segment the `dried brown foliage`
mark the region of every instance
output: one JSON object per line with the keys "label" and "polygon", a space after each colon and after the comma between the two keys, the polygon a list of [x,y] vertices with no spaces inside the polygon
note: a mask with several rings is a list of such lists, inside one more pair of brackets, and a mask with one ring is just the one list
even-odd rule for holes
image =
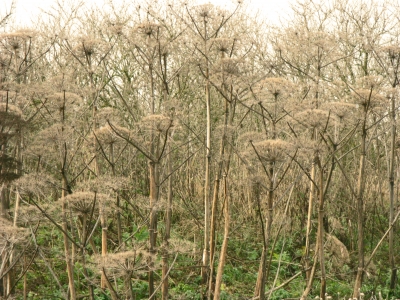
{"label": "dried brown foliage", "polygon": [[300,112],[295,115],[295,120],[304,126],[313,129],[321,129],[325,128],[334,117],[327,111],[319,109],[307,109],[305,110]]}
{"label": "dried brown foliage", "polygon": [[109,125],[109,124],[105,124],[107,125],[101,127],[94,132],[95,136],[100,143],[108,145],[114,144],[118,142],[123,142],[127,139],[129,139],[132,134],[131,131],[123,127],[112,124],[112,126]]}
{"label": "dried brown foliage", "polygon": [[327,251],[331,256],[332,262],[334,266],[338,268],[342,268],[344,264],[348,264],[350,261],[350,256],[349,252],[347,248],[338,238],[333,235],[327,234],[327,237],[325,245]]}
{"label": "dried brown foliage", "polygon": [[290,153],[293,148],[293,146],[289,143],[279,139],[275,139],[273,140],[266,140],[259,142],[253,144],[256,152],[257,158],[261,160],[264,163],[275,163],[284,161],[287,159],[287,155]]}
{"label": "dried brown foliage", "polygon": [[16,187],[21,195],[33,195],[40,198],[45,197],[55,192],[55,190],[59,188],[59,182],[52,177],[47,174],[43,173],[32,173],[21,176],[18,180],[14,181],[12,185]]}
{"label": "dried brown foliage", "polygon": [[148,262],[151,258],[154,270],[160,266],[156,263],[156,260],[154,256],[144,249],[136,249],[128,251],[109,254],[103,257],[98,256],[95,261],[97,265],[100,269],[105,269],[110,272],[116,276],[123,276],[127,273],[133,273],[132,275],[135,277],[149,271],[149,266]]}
{"label": "dried brown foliage", "polygon": [[97,214],[100,213],[106,213],[111,212],[116,209],[115,202],[116,200],[105,194],[89,192],[74,192],[74,193],[67,195],[64,200],[59,198],[57,207],[61,207],[62,202],[66,201],[71,212],[73,216],[90,216],[92,211]]}
{"label": "dried brown foliage", "polygon": [[14,226],[11,222],[3,218],[0,218],[0,247],[4,249],[10,248],[14,245],[18,243],[21,243],[25,241],[29,234],[27,229]]}

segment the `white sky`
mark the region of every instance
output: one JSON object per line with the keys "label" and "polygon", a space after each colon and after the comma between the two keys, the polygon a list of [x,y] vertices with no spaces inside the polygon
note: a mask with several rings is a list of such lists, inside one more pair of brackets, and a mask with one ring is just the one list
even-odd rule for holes
{"label": "white sky", "polygon": [[[14,0],[15,5],[14,16],[15,26],[29,26],[43,10],[45,11],[54,5],[58,0]],[[243,0],[249,3],[250,8],[255,11],[259,10],[262,15],[267,19],[275,23],[279,20],[279,17],[282,17],[288,14],[290,3],[295,3],[295,0]],[[223,6],[231,4],[233,0],[197,0],[197,2],[202,3],[210,2],[210,3]],[[0,16],[3,16],[5,11],[10,7],[12,0],[0,0]],[[88,6],[94,6],[101,7],[105,0],[84,0],[85,4]]]}

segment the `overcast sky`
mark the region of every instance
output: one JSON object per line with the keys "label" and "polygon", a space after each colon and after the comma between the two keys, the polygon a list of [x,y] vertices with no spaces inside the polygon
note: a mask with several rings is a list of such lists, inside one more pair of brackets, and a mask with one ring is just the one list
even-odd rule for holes
{"label": "overcast sky", "polygon": [[[55,4],[57,0],[14,0],[16,8],[14,12],[15,22],[18,25],[25,26],[29,26],[41,12],[41,9],[45,11]],[[288,13],[290,3],[296,2],[293,0],[245,0],[251,7],[251,9],[258,10],[268,19],[273,22],[277,22],[280,16]],[[209,2],[221,6],[232,4],[232,0],[196,0],[200,3],[205,3]],[[9,8],[13,0],[0,0],[0,11],[1,15],[4,15],[5,10]],[[86,6],[94,6],[101,7],[105,0],[85,0]],[[113,1],[118,2],[118,0]]]}

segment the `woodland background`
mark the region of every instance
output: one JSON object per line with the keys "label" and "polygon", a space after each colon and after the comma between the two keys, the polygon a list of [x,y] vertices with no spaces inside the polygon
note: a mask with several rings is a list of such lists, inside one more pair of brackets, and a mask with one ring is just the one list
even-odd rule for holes
{"label": "woodland background", "polygon": [[294,4],[292,16],[273,26],[246,12],[245,3],[238,3],[231,11],[210,4],[194,5],[189,2],[133,2],[123,6],[111,3],[104,11],[84,9],[79,5],[60,5],[44,15],[34,28],[18,28],[11,25],[13,9],[0,18],[0,202],[1,296],[5,299],[282,299],[290,298],[355,299],[393,299],[400,296],[397,271],[399,260],[399,241],[396,222],[399,216],[398,189],[398,136],[400,49],[400,8],[393,2],[332,1],[321,4],[306,0]]}

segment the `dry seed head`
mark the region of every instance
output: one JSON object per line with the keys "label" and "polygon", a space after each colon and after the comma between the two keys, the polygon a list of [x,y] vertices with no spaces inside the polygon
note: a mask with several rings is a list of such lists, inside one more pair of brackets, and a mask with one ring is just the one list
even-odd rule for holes
{"label": "dry seed head", "polygon": [[223,83],[237,86],[237,83],[240,83],[241,77],[240,75],[244,73],[243,64],[241,60],[230,58],[225,58],[219,60],[213,67],[214,71],[211,79],[215,82]]}
{"label": "dry seed head", "polygon": [[108,121],[112,123],[112,124],[117,123],[121,120],[120,119],[118,115],[118,110],[114,108],[110,107],[105,107],[98,110],[97,115],[97,119],[100,125],[107,124]]}
{"label": "dry seed head", "polygon": [[295,115],[295,120],[302,124],[303,125],[310,128],[322,128],[326,126],[329,119],[332,119],[332,117],[327,111],[319,109],[307,109]]}
{"label": "dry seed head", "polygon": [[221,72],[227,75],[236,76],[240,75],[241,71],[241,61],[237,59],[231,58],[223,58],[218,61],[218,62],[214,67],[215,71],[217,72]]}
{"label": "dry seed head", "polygon": [[273,163],[280,162],[285,160],[292,147],[289,143],[279,139],[273,140],[266,140],[259,142],[253,144],[257,152],[257,155],[262,162]]}
{"label": "dry seed head", "polygon": [[211,17],[214,9],[214,5],[210,3],[205,4],[199,5],[194,8],[197,15],[201,18],[207,18]]}
{"label": "dry seed head", "polygon": [[351,116],[355,111],[356,109],[356,105],[351,103],[343,102],[330,102],[323,105],[323,108],[329,110],[341,120],[344,120]]}
{"label": "dry seed head", "polygon": [[354,103],[363,107],[364,107],[364,109],[368,108],[373,108],[377,107],[386,102],[386,97],[385,97],[374,90],[368,89],[355,89],[352,94]]}
{"label": "dry seed head", "polygon": [[334,45],[332,40],[330,36],[326,32],[318,31],[316,32],[312,32],[309,37],[309,38],[313,45],[314,45],[324,50],[330,51],[335,48],[333,47]]}
{"label": "dry seed head", "polygon": [[249,149],[249,146],[251,149],[251,143],[256,143],[264,140],[265,138],[265,134],[258,132],[254,132],[247,132],[239,136],[237,140],[237,145],[240,147],[245,147],[245,149]]}
{"label": "dry seed head", "polygon": [[25,241],[29,234],[28,230],[24,228],[16,227],[9,221],[3,218],[0,218],[0,247],[12,247],[12,245],[23,242]]}
{"label": "dry seed head", "polygon": [[66,92],[65,94],[61,92],[59,93],[55,93],[48,96],[48,100],[46,104],[47,107],[55,109],[60,111],[68,109],[72,106],[76,107],[82,102],[82,98],[78,95],[74,93]]}
{"label": "dry seed head", "polygon": [[[98,213],[99,207],[105,207],[111,210],[113,201],[110,197],[104,194],[99,193],[87,192],[75,192],[72,194],[70,194],[65,197],[65,202],[66,200],[71,211],[73,214],[84,215],[89,215],[93,209],[93,205],[95,204],[94,208]],[[63,200],[61,199],[58,201],[60,202]]]}
{"label": "dry seed head", "polygon": [[139,24],[135,29],[136,32],[144,36],[149,38],[150,36],[157,37],[158,33],[159,33],[160,25],[156,23],[149,22],[146,22]]}
{"label": "dry seed head", "polygon": [[189,241],[181,239],[175,238],[170,238],[169,241],[168,249],[167,249],[169,253],[173,254],[180,253],[191,253],[195,247],[196,245],[193,243]]}
{"label": "dry seed head", "polygon": [[69,126],[60,124],[55,124],[38,133],[35,140],[28,146],[28,152],[38,155],[42,156],[49,155],[54,155],[53,151],[49,151],[49,147],[53,147],[57,145],[61,147],[64,143],[68,144],[73,141],[71,137],[73,133],[73,128]]}
{"label": "dry seed head", "polygon": [[[46,217],[36,206],[32,205],[27,205],[29,206],[21,206],[18,211],[18,217],[17,222],[20,224],[31,224],[35,223],[42,222],[47,219],[46,218]],[[46,205],[41,204],[41,207],[45,212],[47,209]]]}
{"label": "dry seed head", "polygon": [[75,46],[75,51],[80,55],[86,56],[89,57],[93,55],[97,54],[101,52],[102,45],[102,41],[94,37],[90,36],[83,36],[78,39],[76,47]]}
{"label": "dry seed head", "polygon": [[394,60],[400,58],[400,46],[396,45],[389,45],[391,46],[386,46],[381,48],[380,50],[382,53],[386,53],[389,59]]}
{"label": "dry seed head", "polygon": [[219,52],[225,53],[229,53],[231,50],[235,41],[234,39],[228,38],[215,38],[211,40],[213,48],[214,48]]}
{"label": "dry seed head", "polygon": [[70,91],[76,88],[73,83],[75,79],[73,79],[77,76],[75,75],[71,72],[72,73],[63,73],[56,76],[53,76],[49,81],[51,85],[51,87],[60,92],[63,91]]}
{"label": "dry seed head", "polygon": [[287,80],[283,78],[267,78],[260,82],[256,88],[256,94],[260,96],[260,98],[270,95],[277,97],[281,95],[285,95],[289,93],[293,90],[293,85]]}
{"label": "dry seed head", "polygon": [[49,176],[44,173],[32,173],[24,175],[12,183],[13,186],[17,188],[19,193],[22,195],[33,195],[41,197],[48,195],[53,191],[59,186],[58,182],[53,178]]}
{"label": "dry seed head", "polygon": [[116,125],[112,125],[112,128],[109,124],[105,124],[107,125],[101,127],[95,131],[95,135],[98,140],[102,143],[107,144],[114,144],[118,142],[119,141],[123,142],[124,140],[121,136],[128,138],[131,134],[129,130],[125,128]]}
{"label": "dry seed head", "polygon": [[149,271],[149,266],[147,262],[151,259],[154,264],[154,268],[159,268],[157,261],[154,256],[147,251],[143,249],[138,249],[136,250],[126,251],[113,254],[108,254],[104,257],[98,256],[96,260],[98,265],[101,269],[104,268],[112,272],[117,276],[123,276],[127,271],[134,271],[136,275],[142,273]]}
{"label": "dry seed head", "polygon": [[316,154],[321,155],[319,156],[324,155],[326,151],[326,147],[324,143],[320,140],[311,139],[309,135],[304,135],[297,137],[297,138],[295,142],[295,146],[297,149],[297,156],[299,159],[308,163],[312,162],[313,159]]}
{"label": "dry seed head", "polygon": [[360,88],[367,89],[378,89],[383,85],[384,79],[382,76],[374,76],[370,75],[372,76],[365,76],[360,78],[358,82],[358,85],[362,87]]}
{"label": "dry seed head", "polygon": [[141,125],[144,130],[147,130],[152,132],[165,133],[173,126],[173,120],[168,117],[163,115],[153,114],[155,115],[151,115],[144,117],[141,121]]}
{"label": "dry seed head", "polygon": [[110,21],[112,20],[108,21],[107,20],[107,25],[108,31],[114,34],[121,35],[123,34],[123,32],[125,25],[124,23],[117,20],[115,21]]}
{"label": "dry seed head", "polygon": [[17,30],[12,33],[8,34],[9,36],[14,37],[18,37],[22,39],[27,39],[35,37],[38,33],[38,32],[33,29],[28,28],[25,28]]}
{"label": "dry seed head", "polygon": [[94,179],[89,181],[81,182],[77,185],[77,189],[82,190],[106,194],[111,196],[114,192],[126,189],[129,187],[130,182],[126,177],[108,176],[99,176]]}
{"label": "dry seed head", "polygon": [[21,48],[22,46],[25,42],[25,40],[32,38],[32,37],[37,33],[32,30],[28,29],[22,29],[14,32],[8,33],[7,33],[0,35],[0,40],[4,40],[5,47],[9,48],[15,51]]}

